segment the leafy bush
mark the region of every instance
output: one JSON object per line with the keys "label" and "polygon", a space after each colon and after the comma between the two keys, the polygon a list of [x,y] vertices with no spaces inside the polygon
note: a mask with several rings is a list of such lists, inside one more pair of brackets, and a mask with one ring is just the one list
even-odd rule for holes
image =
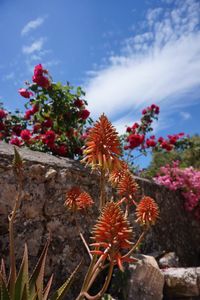
{"label": "leafy bush", "polygon": [[25,105],[26,109],[24,116],[18,112],[14,114],[6,112],[2,107],[0,110],[0,139],[17,146],[26,146],[32,149],[68,157],[73,158],[80,156],[82,153],[82,148],[86,134],[84,129],[87,119],[91,124],[92,120],[89,117],[90,112],[86,108],[87,104],[86,100],[81,99],[85,94],[79,86],[75,91],[69,84],[63,85],[60,83],[54,83],[51,78],[47,70],[40,65],[35,66],[33,78],[32,76],[33,83],[26,82],[26,88],[19,89],[20,95],[26,99],[29,99]]}
{"label": "leafy bush", "polygon": [[[136,122],[131,126],[127,126],[125,134],[121,136],[121,140],[123,145],[124,152],[124,156],[127,161],[130,165],[134,166],[135,159],[143,155],[147,155],[148,152],[153,151],[153,152],[168,153],[172,151],[177,149],[181,149],[187,146],[187,138],[184,133],[181,133],[170,135],[166,138],[160,137],[156,138],[156,136],[152,135],[153,127],[152,128],[153,121],[158,120],[158,116],[160,112],[160,108],[157,105],[153,104],[152,105],[142,110],[142,114],[140,122]],[[139,153],[135,154],[136,150]]]}

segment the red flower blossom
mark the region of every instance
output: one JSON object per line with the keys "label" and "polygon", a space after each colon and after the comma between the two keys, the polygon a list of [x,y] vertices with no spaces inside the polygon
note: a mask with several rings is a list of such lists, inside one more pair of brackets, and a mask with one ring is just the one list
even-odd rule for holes
{"label": "red flower blossom", "polygon": [[51,84],[49,79],[45,76],[44,75],[44,74],[48,74],[48,71],[44,69],[43,68],[41,64],[40,64],[36,66],[35,65],[34,74],[32,78],[33,82],[37,83],[37,84],[43,88],[47,89],[49,88]]}
{"label": "red flower blossom", "polygon": [[20,125],[17,125],[13,126],[12,130],[15,135],[20,136],[22,128],[22,126]]}
{"label": "red flower blossom", "polygon": [[15,137],[10,140],[10,144],[11,144],[15,145],[19,147],[23,144],[21,140],[17,137]]}
{"label": "red flower blossom", "polygon": [[147,110],[145,109],[144,110],[143,108],[142,113],[144,116],[147,112]]}
{"label": "red flower blossom", "polygon": [[84,109],[79,112],[79,117],[83,120],[85,120],[89,117],[90,113],[87,109]]}
{"label": "red flower blossom", "polygon": [[81,108],[84,104],[84,102],[82,100],[78,99],[77,98],[74,102],[74,105],[79,108]]}
{"label": "red flower blossom", "polygon": [[23,140],[25,141],[29,141],[31,137],[31,134],[29,130],[25,129],[26,130],[22,130],[20,135]]}
{"label": "red flower blossom", "polygon": [[42,68],[44,67],[40,64],[39,64],[35,66],[34,71],[34,75],[37,76],[41,76],[45,73],[44,72],[46,73],[47,71]]}
{"label": "red flower blossom", "polygon": [[67,146],[65,145],[59,145],[56,149],[57,154],[61,156],[66,156],[67,152]]}
{"label": "red flower blossom", "polygon": [[2,119],[6,117],[7,116],[7,112],[2,109],[0,109],[0,119]]}
{"label": "red flower blossom", "polygon": [[5,128],[5,124],[2,122],[0,122],[0,130],[4,130]]}
{"label": "red flower blossom", "polygon": [[134,123],[132,127],[133,130],[139,128],[139,124],[138,123]]}
{"label": "red flower blossom", "polygon": [[28,110],[25,112],[24,119],[26,120],[30,120],[30,119],[33,114],[32,110]]}
{"label": "red flower blossom", "polygon": [[47,118],[43,123],[42,121],[42,126],[47,128],[51,128],[53,125],[53,121],[49,118]]}
{"label": "red flower blossom", "polygon": [[173,145],[166,141],[164,141],[161,143],[161,147],[166,150],[169,151],[171,151],[173,149]]}
{"label": "red flower blossom", "polygon": [[117,264],[119,268],[123,271],[123,264],[122,266],[123,261],[127,261],[127,258],[123,258],[123,251],[131,248],[132,244],[129,240],[132,236],[132,229],[129,224],[123,213],[117,203],[108,202],[104,208],[98,221],[93,230],[93,237],[94,243],[90,246],[99,247],[99,250],[92,250],[91,253],[93,254],[102,255],[104,259],[108,258],[112,263]]}
{"label": "red flower blossom", "polygon": [[157,220],[159,216],[159,210],[158,206],[154,200],[151,197],[145,196],[140,202],[137,207],[136,210],[137,222],[138,222],[142,225],[148,225],[146,226],[153,225],[154,225]]}
{"label": "red flower blossom", "polygon": [[37,123],[33,125],[33,133],[37,133],[41,128],[41,124],[39,123]]}
{"label": "red flower blossom", "polygon": [[34,114],[38,112],[39,110],[39,106],[36,104],[35,103],[32,107],[32,113]]}
{"label": "red flower blossom", "polygon": [[159,137],[158,140],[159,143],[161,143],[165,140],[164,139],[163,137]]}
{"label": "red flower blossom", "polygon": [[127,127],[126,132],[130,133],[132,130],[132,128],[131,127]]}
{"label": "red flower blossom", "polygon": [[24,88],[22,88],[18,90],[19,94],[23,97],[25,98],[29,98],[34,95],[33,94],[33,93]]}
{"label": "red flower blossom", "polygon": [[56,136],[54,131],[50,130],[49,130],[47,131],[46,132],[44,136],[43,141],[43,142],[48,145],[49,144],[53,144],[55,140],[55,138]]}
{"label": "red flower blossom", "polygon": [[144,139],[144,135],[136,134],[130,134],[127,139],[127,140],[129,143],[129,148],[132,149],[137,147],[143,143]]}
{"label": "red flower blossom", "polygon": [[156,141],[153,139],[147,139],[146,142],[147,147],[155,147],[156,145]]}

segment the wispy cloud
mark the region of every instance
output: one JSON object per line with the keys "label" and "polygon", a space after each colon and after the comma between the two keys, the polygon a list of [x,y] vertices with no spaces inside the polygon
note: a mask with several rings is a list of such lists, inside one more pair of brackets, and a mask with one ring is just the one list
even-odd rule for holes
{"label": "wispy cloud", "polygon": [[46,18],[47,17],[39,17],[35,19],[30,21],[25,25],[21,31],[21,35],[23,36],[30,32],[30,31],[35,29],[41,26],[44,22]]}
{"label": "wispy cloud", "polygon": [[43,47],[45,39],[44,38],[40,38],[29,45],[27,46],[23,46],[22,48],[22,52],[25,54],[31,54],[35,52],[41,51]]}
{"label": "wispy cloud", "polygon": [[15,75],[14,72],[11,72],[7,74],[3,77],[4,78],[2,79],[7,81],[8,80],[12,80],[13,79]]}
{"label": "wispy cloud", "polygon": [[187,120],[191,118],[191,114],[187,112],[183,111],[181,112],[180,113],[180,114],[183,120]]}
{"label": "wispy cloud", "polygon": [[[147,12],[145,21],[141,27],[141,33],[130,37],[123,41],[123,45],[119,55],[111,55],[108,60],[107,64],[90,74],[86,87],[87,96],[90,108],[95,118],[104,111],[112,120],[121,124],[128,124],[130,120],[134,121],[138,117],[137,114],[142,107],[153,102],[157,103],[169,113],[175,107],[183,107],[187,105],[191,105],[196,100],[194,91],[200,88],[200,31],[199,27],[200,23],[200,2],[197,0],[173,1],[174,7],[165,6],[156,8]],[[183,101],[186,94],[192,95],[189,102]]]}

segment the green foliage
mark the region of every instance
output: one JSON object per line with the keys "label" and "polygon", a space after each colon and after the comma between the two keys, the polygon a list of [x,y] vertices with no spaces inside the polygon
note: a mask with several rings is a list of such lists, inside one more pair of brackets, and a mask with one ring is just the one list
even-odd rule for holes
{"label": "green foliage", "polygon": [[68,82],[64,85],[59,82],[57,83],[53,82],[49,72],[40,65],[36,65],[34,70],[33,83],[25,82],[26,88],[19,89],[19,94],[29,101],[25,105],[26,110],[24,115],[17,110],[14,113],[8,112],[3,108],[3,104],[0,102],[0,139],[8,143],[18,146],[26,146],[34,150],[45,152],[56,155],[74,158],[79,158],[82,154],[82,150],[86,133],[85,123],[91,125],[93,120],[89,117],[90,113],[87,109],[87,102],[84,98],[85,94],[81,87],[73,88]]}
{"label": "green foliage", "polygon": [[[47,299],[49,291],[49,286],[52,280],[51,278],[44,293],[43,285],[44,273],[44,269],[47,253],[48,245],[49,243],[47,242],[41,255],[34,271],[31,277],[29,279],[28,264],[28,249],[26,244],[25,246],[24,253],[21,265],[18,274],[19,275],[7,277],[5,271],[4,263],[3,259],[0,272],[0,290],[1,300],[32,300],[36,299],[41,300]],[[15,270],[10,269],[10,274]]]}
{"label": "green foliage", "polygon": [[192,166],[196,169],[200,169],[200,137],[199,135],[195,135],[189,138],[188,137],[187,144],[185,141],[185,146],[170,152],[165,152],[165,153],[154,150],[153,153],[152,160],[150,165],[146,170],[142,172],[142,176],[145,177],[151,178],[155,176],[159,172],[160,168],[160,167],[164,166],[169,163],[169,165],[173,161],[180,161],[180,167],[184,168]]}

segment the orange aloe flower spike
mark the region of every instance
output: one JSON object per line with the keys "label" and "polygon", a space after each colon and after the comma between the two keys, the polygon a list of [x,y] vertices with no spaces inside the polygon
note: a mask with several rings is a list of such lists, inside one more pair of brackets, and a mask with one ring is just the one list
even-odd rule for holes
{"label": "orange aloe flower spike", "polygon": [[117,192],[119,196],[125,198],[128,203],[130,199],[131,200],[131,204],[135,197],[138,190],[138,185],[134,179],[133,176],[130,171],[126,170],[128,171],[124,172],[120,180],[119,181],[117,188]]}
{"label": "orange aloe flower spike", "polygon": [[68,209],[74,212],[78,210],[77,201],[77,199],[81,193],[81,191],[79,187],[75,186],[71,188],[66,194],[66,199],[64,204],[67,208]]}
{"label": "orange aloe flower spike", "polygon": [[86,192],[83,192],[77,197],[76,202],[78,209],[85,209],[93,205],[94,203],[94,202],[90,195]]}
{"label": "orange aloe flower spike", "polygon": [[157,220],[159,217],[159,210],[158,206],[154,200],[151,197],[145,196],[140,202],[137,207],[136,210],[136,214],[137,218],[136,222],[138,222],[142,225],[148,225],[146,226],[154,225]]}
{"label": "orange aloe flower spike", "polygon": [[99,219],[93,230],[93,235],[92,239],[93,239],[95,243],[91,245],[99,246],[98,252],[100,250],[99,254],[104,252],[105,250],[109,249],[107,253],[108,253],[108,259],[113,263],[118,265],[121,270],[122,268],[123,258],[121,252],[125,250],[131,249],[132,243],[129,241],[132,237],[132,229],[129,224],[118,204],[113,202],[108,202],[105,206]]}
{"label": "orange aloe flower spike", "polygon": [[90,130],[86,142],[86,147],[84,151],[83,150],[84,157],[81,161],[89,165],[94,169],[96,168],[106,170],[104,171],[109,171],[115,168],[120,167],[119,158],[121,154],[120,143],[117,133],[115,129],[105,115],[103,114]]}

